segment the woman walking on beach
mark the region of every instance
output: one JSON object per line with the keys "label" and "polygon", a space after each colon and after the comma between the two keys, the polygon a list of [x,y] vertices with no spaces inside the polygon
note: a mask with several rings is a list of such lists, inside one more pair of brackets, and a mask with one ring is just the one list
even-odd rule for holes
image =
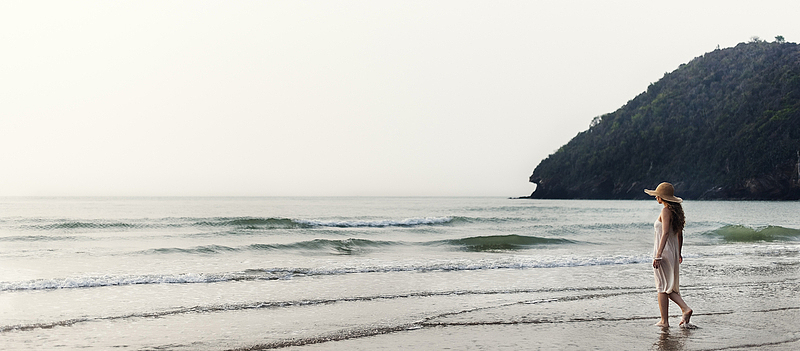
{"label": "woman walking on beach", "polygon": [[674,196],[674,188],[672,184],[663,181],[655,190],[643,190],[648,194],[655,197],[659,204],[664,205],[658,218],[654,224],[655,239],[653,264],[661,320],[655,325],[663,327],[669,327],[668,312],[670,299],[682,309],[682,316],[679,326],[688,327],[693,311],[682,298],[679,291],[679,265],[682,261],[681,251],[683,242],[683,230],[685,223],[685,216],[681,205],[682,199]]}

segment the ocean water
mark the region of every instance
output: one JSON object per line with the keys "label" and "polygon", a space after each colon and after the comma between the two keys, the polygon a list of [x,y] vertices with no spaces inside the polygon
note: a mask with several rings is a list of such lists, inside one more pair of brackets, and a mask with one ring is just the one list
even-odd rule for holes
{"label": "ocean water", "polygon": [[0,348],[6,350],[80,349],[183,350],[334,349],[632,349],[703,350],[737,348],[796,349],[800,344],[800,202],[684,202],[687,221],[681,272],[681,293],[695,312],[693,322],[699,329],[677,329],[679,309],[671,304],[672,329],[652,327],[658,319],[652,270],[653,225],[661,206],[653,201],[519,200],[499,198],[0,198]]}

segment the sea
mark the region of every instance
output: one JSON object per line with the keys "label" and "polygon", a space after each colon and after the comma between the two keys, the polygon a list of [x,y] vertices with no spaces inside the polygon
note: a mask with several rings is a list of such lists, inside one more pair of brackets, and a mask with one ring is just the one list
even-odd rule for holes
{"label": "sea", "polygon": [[652,267],[654,224],[662,207],[655,201],[541,200],[482,197],[53,197],[0,197],[0,349],[7,350],[467,350],[643,350],[800,349],[800,202],[684,201],[686,221],[680,282],[681,295],[694,311],[691,328],[679,328],[680,310],[672,303],[670,328],[654,327],[659,318]]}

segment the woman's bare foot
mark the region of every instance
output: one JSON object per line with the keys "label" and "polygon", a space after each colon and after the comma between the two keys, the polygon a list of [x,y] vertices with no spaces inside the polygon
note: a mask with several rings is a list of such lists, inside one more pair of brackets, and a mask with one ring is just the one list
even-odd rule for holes
{"label": "woman's bare foot", "polygon": [[660,321],[654,325],[660,327],[664,328],[668,328],[669,326],[669,325],[668,321]]}
{"label": "woman's bare foot", "polygon": [[681,326],[689,327],[689,322],[693,312],[693,310],[689,309],[687,312],[683,313],[682,318],[679,324]]}

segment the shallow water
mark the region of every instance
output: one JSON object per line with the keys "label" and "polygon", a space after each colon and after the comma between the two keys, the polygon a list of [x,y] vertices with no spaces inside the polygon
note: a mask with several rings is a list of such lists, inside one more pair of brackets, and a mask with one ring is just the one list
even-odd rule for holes
{"label": "shallow water", "polygon": [[[675,326],[665,331],[652,326],[658,319],[651,264],[654,221],[661,207],[654,201],[591,201],[515,200],[490,198],[0,198],[0,344],[8,349],[109,348],[197,350],[293,348],[404,349],[411,347],[442,349],[559,349],[610,348],[614,345],[671,350],[769,346],[775,348],[797,346],[800,328],[780,320],[799,320],[800,202],[685,202],[687,220],[681,280],[682,295],[696,311],[692,321],[701,328],[685,331]],[[677,324],[679,311],[673,303],[673,324]]]}

